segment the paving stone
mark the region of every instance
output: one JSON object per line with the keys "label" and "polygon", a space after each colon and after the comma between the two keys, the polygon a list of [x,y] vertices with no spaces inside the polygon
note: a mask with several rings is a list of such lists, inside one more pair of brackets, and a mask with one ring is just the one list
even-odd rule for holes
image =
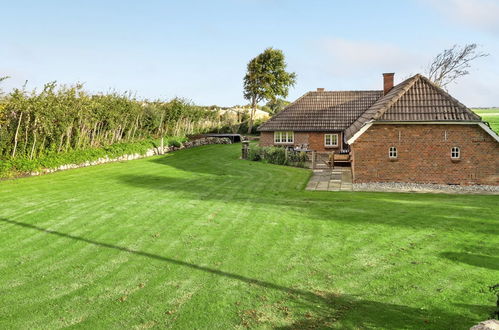
{"label": "paving stone", "polygon": [[309,190],[315,190],[317,187],[317,182],[309,182],[307,185],[306,189]]}
{"label": "paving stone", "polygon": [[336,168],[332,170],[330,169],[317,169],[313,171],[313,174],[308,183],[305,190],[335,191],[352,191],[353,189],[352,183],[351,168]]}

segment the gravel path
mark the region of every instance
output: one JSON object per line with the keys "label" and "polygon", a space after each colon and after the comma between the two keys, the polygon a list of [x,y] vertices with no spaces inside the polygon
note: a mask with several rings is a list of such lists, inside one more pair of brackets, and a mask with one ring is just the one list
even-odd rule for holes
{"label": "gravel path", "polygon": [[405,192],[428,193],[442,193],[465,194],[490,194],[499,195],[499,186],[477,185],[470,186],[452,185],[428,184],[402,183],[360,183],[356,184],[353,184],[353,191],[365,191],[388,192]]}

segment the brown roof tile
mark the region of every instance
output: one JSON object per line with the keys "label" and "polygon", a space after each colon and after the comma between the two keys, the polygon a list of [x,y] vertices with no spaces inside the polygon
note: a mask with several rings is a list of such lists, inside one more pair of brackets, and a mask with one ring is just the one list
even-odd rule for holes
{"label": "brown roof tile", "polygon": [[421,121],[481,121],[481,118],[466,107],[443,90],[421,75],[417,74],[394,87],[391,91],[381,98],[345,130],[345,139],[348,140],[365,124],[370,121],[375,121],[379,122],[388,121],[416,122]]}
{"label": "brown roof tile", "polygon": [[350,138],[368,122],[399,121],[406,122],[429,121],[481,121],[481,118],[443,90],[421,75],[418,74],[393,87],[384,97],[382,91],[316,91],[307,93],[288,106],[281,112],[259,127],[259,131],[275,131],[282,130],[305,131],[345,131],[346,141]]}
{"label": "brown roof tile", "polygon": [[258,128],[262,131],[291,130],[296,131],[341,131],[345,129],[382,96],[382,91],[316,91],[307,93],[287,107]]}

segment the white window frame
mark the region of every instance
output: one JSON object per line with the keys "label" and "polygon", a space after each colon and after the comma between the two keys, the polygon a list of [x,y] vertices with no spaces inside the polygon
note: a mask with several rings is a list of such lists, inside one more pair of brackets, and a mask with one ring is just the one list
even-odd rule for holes
{"label": "white window frame", "polygon": [[[324,134],[324,146],[327,147],[338,147],[339,145],[339,134],[335,133],[326,133],[328,134]],[[331,142],[333,141],[333,136],[335,136],[335,142],[337,143],[333,144]],[[329,136],[330,144],[329,142],[329,145],[327,141]]]}
{"label": "white window frame", "polygon": [[292,131],[275,131],[274,134],[274,143],[277,144],[290,144],[294,143],[294,132]]}
{"label": "white window frame", "polygon": [[451,150],[451,159],[455,160],[460,159],[461,151],[460,153],[460,148],[458,147],[452,147]]}
{"label": "white window frame", "polygon": [[389,150],[388,155],[390,159],[397,159],[398,157],[398,151],[396,147],[394,146],[390,147]]}

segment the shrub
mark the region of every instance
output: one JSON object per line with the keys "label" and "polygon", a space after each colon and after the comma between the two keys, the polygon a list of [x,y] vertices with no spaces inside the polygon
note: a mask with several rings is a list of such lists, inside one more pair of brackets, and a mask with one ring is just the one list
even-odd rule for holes
{"label": "shrub", "polygon": [[285,148],[279,147],[267,147],[262,149],[264,149],[263,159],[269,163],[279,165],[287,165],[286,152]]}
{"label": "shrub", "polygon": [[[138,154],[143,155],[149,150],[160,145],[157,140],[148,139],[142,141],[119,143],[100,148],[90,148],[75,150],[59,153],[55,150],[49,151],[35,159],[30,159],[26,157],[19,157],[8,159],[0,160],[0,178],[12,177],[20,174],[38,171],[49,168],[52,169],[58,168],[59,166],[71,164],[80,164],[97,160],[104,157],[115,158],[125,155],[132,154]],[[167,139],[168,145],[172,145],[180,147],[181,143],[186,141],[186,137],[172,137]]]}
{"label": "shrub", "polygon": [[288,163],[298,167],[305,167],[305,165],[308,160],[308,155],[304,152],[300,152],[290,151],[292,152],[288,152]]}
{"label": "shrub", "polygon": [[[257,129],[258,129],[259,126],[265,122],[265,120],[260,119],[256,119],[253,124],[251,133],[249,134],[255,134],[255,135],[259,133]],[[250,124],[246,121],[247,122],[243,122],[239,127],[238,132],[241,134],[247,134],[248,128],[248,124]]]}
{"label": "shrub", "polygon": [[176,137],[172,137],[167,140],[167,145],[171,147],[174,147],[179,148],[182,144],[182,143],[186,141],[186,138]]}
{"label": "shrub", "polygon": [[262,156],[263,152],[261,147],[256,145],[254,146],[250,146],[249,154],[248,155],[248,159],[252,161],[258,161],[262,160]]}
{"label": "shrub", "polygon": [[269,147],[251,146],[248,158],[253,161],[264,161],[272,164],[283,165],[288,165],[300,167],[305,167],[305,164],[308,159],[308,155],[304,152],[286,151],[286,149],[282,147]]}

